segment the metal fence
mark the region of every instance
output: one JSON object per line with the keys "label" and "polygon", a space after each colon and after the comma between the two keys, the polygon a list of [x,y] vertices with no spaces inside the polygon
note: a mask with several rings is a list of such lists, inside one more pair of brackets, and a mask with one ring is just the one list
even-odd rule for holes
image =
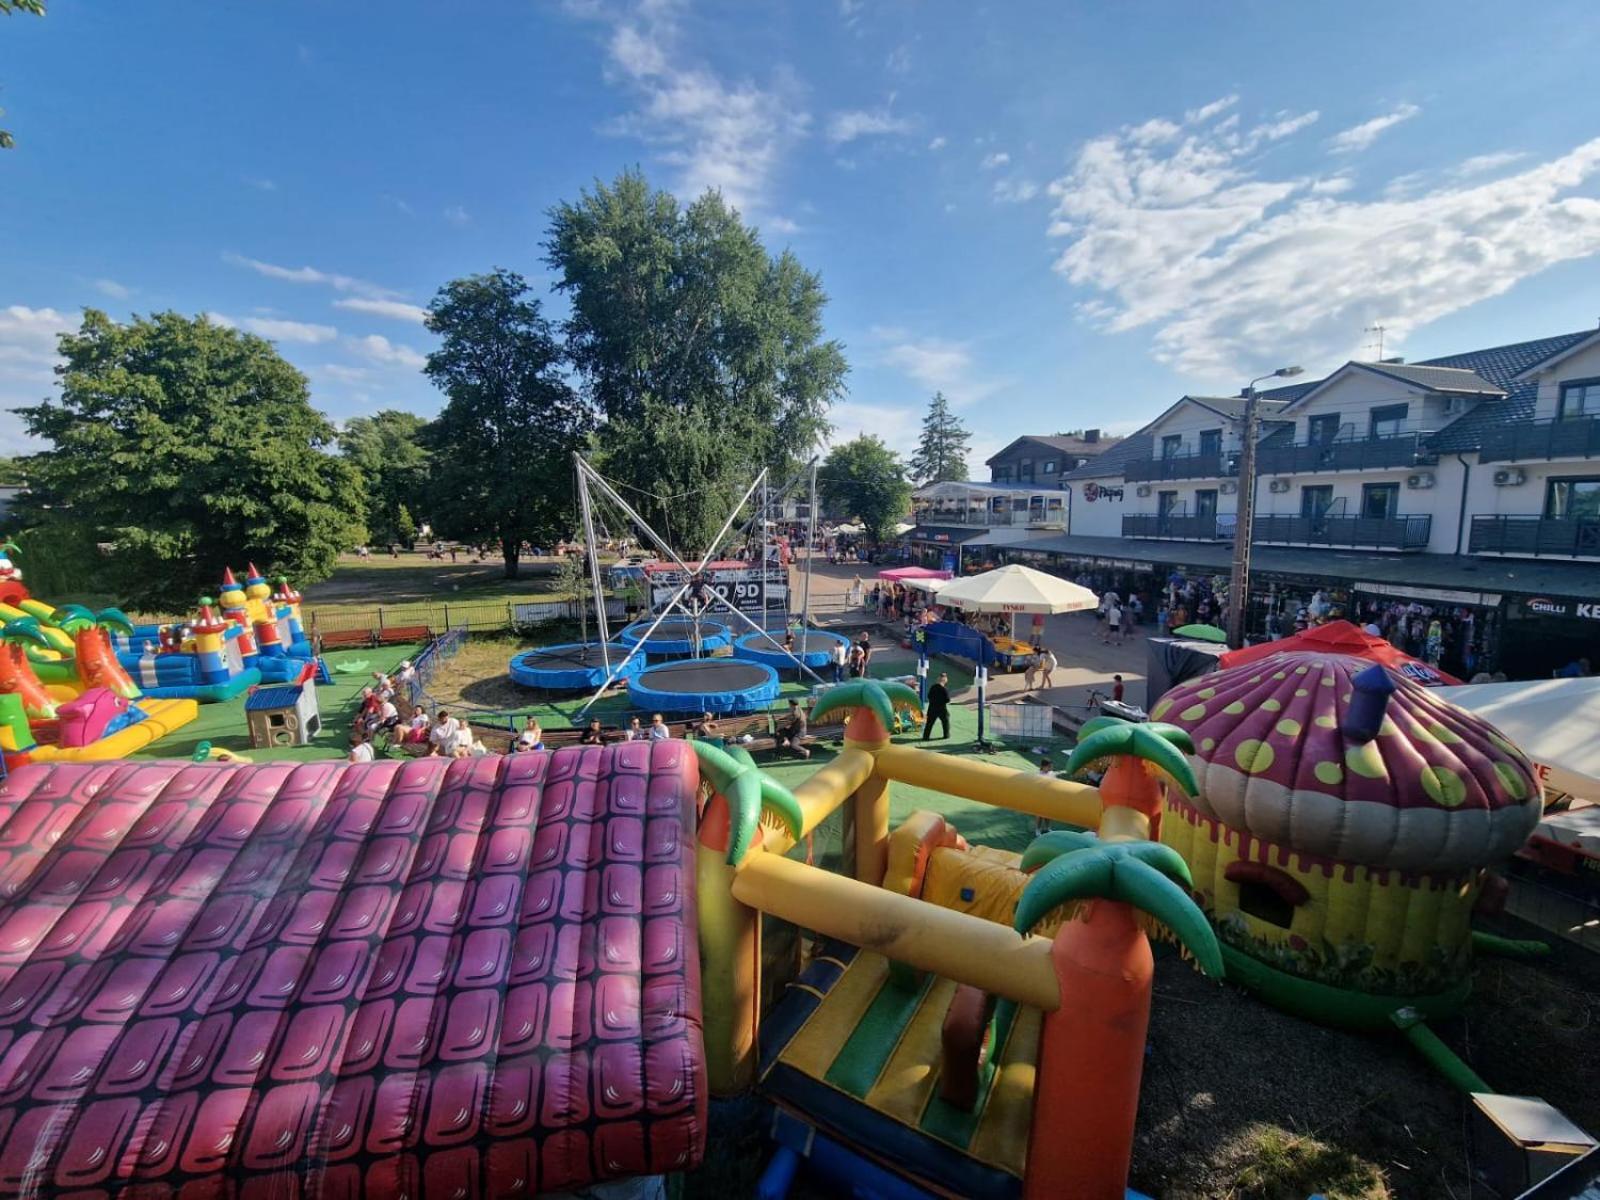
{"label": "metal fence", "polygon": [[426,699],[428,687],[443,664],[458,653],[467,635],[466,627],[457,627],[449,630],[428,644],[412,663],[415,673],[407,684],[407,700],[412,707],[417,707]]}
{"label": "metal fence", "polygon": [[[437,633],[455,629],[483,632],[507,631],[566,621],[579,621],[581,610],[588,607],[588,601],[544,601],[525,603],[492,603],[446,602],[376,606],[362,609],[338,607],[310,610],[307,618],[311,634],[364,630],[379,632],[388,629],[423,626]],[[626,607],[620,599],[608,602],[607,617],[621,622],[626,616]]]}

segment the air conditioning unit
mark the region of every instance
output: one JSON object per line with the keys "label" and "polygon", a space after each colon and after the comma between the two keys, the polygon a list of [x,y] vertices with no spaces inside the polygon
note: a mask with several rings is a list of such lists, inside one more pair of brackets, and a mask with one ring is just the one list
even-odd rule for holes
{"label": "air conditioning unit", "polygon": [[1273,479],[1268,483],[1269,491],[1273,493],[1287,493],[1290,489],[1290,482],[1286,479]]}
{"label": "air conditioning unit", "polygon": [[1415,490],[1425,490],[1433,487],[1436,481],[1434,472],[1423,471],[1406,476],[1406,487]]}
{"label": "air conditioning unit", "polygon": [[1493,475],[1493,484],[1498,487],[1517,486],[1526,482],[1526,474],[1522,468],[1508,468],[1496,470]]}
{"label": "air conditioning unit", "polygon": [[1136,495],[1140,498],[1148,498],[1152,493],[1152,488],[1148,485],[1139,485],[1136,489]]}
{"label": "air conditioning unit", "polygon": [[1232,495],[1236,493],[1238,489],[1237,481],[1231,480],[1223,480],[1220,484],[1219,490],[1221,494],[1228,495]]}

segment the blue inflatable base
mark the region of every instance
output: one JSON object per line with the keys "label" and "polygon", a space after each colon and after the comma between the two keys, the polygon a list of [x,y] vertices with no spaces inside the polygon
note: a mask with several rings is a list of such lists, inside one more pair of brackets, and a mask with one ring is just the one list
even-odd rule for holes
{"label": "blue inflatable base", "polygon": [[[616,639],[629,648],[643,643],[645,651],[653,657],[695,654],[696,646],[693,630],[695,625],[689,618],[669,617],[661,621],[646,642],[644,638],[652,623],[647,620],[634,623],[623,628]],[[727,624],[703,619],[698,623],[700,632],[698,652],[705,656],[732,643],[732,631]]]}
{"label": "blue inflatable base", "polygon": [[681,713],[709,712],[720,715],[762,711],[778,698],[780,687],[777,672],[770,667],[758,663],[723,658],[690,660],[660,664],[648,668],[628,683],[629,702],[643,710]]}
{"label": "blue inflatable base", "polygon": [[[600,643],[579,643],[542,647],[522,652],[511,658],[508,667],[508,676],[518,685],[549,691],[594,691],[607,681],[608,673]],[[628,680],[642,672],[647,666],[646,656],[641,651],[628,660],[633,647],[614,643],[605,643],[615,681]]]}
{"label": "blue inflatable base", "polygon": [[839,635],[810,629],[803,636],[796,634],[792,656],[783,649],[784,631],[780,629],[768,634],[751,632],[735,639],[733,656],[738,659],[762,664],[778,670],[797,670],[796,659],[814,671],[831,665],[836,647],[850,645],[850,640]]}

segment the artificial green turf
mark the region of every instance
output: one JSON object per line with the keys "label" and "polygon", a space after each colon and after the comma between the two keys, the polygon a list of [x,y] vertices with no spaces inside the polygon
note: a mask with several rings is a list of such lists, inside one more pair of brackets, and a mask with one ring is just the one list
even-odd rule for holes
{"label": "artificial green turf", "polygon": [[[169,759],[191,757],[202,740],[217,748],[238,753],[255,761],[312,760],[344,757],[348,747],[348,737],[362,687],[371,682],[371,671],[395,668],[402,659],[415,657],[422,647],[415,645],[396,645],[375,649],[366,648],[327,652],[325,656],[335,682],[315,687],[323,726],[310,745],[284,748],[252,749],[244,711],[245,695],[220,703],[200,704],[198,718],[169,736],[135,753],[132,757]],[[352,673],[339,673],[337,665],[368,661],[369,669]]]}

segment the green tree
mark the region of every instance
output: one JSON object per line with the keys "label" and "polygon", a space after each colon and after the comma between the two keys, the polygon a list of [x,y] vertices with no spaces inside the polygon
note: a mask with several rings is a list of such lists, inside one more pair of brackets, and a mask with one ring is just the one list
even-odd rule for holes
{"label": "green tree", "polygon": [[818,486],[824,502],[831,510],[849,515],[862,522],[871,541],[882,542],[885,531],[909,511],[912,491],[899,458],[877,436],[864,434],[831,450],[819,468]]}
{"label": "green tree", "polygon": [[544,250],[572,307],[565,328],[568,354],[586,395],[607,422],[601,469],[638,491],[629,497],[658,529],[690,553],[701,552],[755,472],[767,465],[781,478],[800,467],[827,433],[826,410],[842,392],[847,369],[840,345],[823,337],[822,314],[826,299],[819,279],[789,253],[769,255],[756,232],[713,191],[683,208],[669,193],[653,190],[638,172],[629,172],[553,210]]}
{"label": "green tree", "polygon": [[970,432],[952,410],[949,402],[942,392],[936,392],[930,402],[923,423],[918,448],[910,460],[910,475],[920,486],[943,481],[964,481],[968,475],[967,457],[969,452]]}
{"label": "green tree", "polygon": [[592,582],[587,567],[586,555],[564,554],[559,557],[551,582],[554,593],[567,604],[580,623],[580,640],[587,644],[587,620],[592,590]]}
{"label": "green tree", "polygon": [[527,298],[528,286],[521,276],[498,268],[490,274],[457,279],[442,287],[429,307],[427,326],[442,342],[428,357],[424,372],[448,396],[448,404],[426,434],[434,456],[429,496],[431,520],[444,536],[467,540],[491,539],[500,545],[507,579],[518,577],[521,541],[550,541],[562,535],[574,522],[572,451],[583,446],[593,421],[590,410],[565,382],[561,371],[562,353],[536,299]]}
{"label": "green tree", "polygon": [[414,518],[407,514],[412,523],[409,537],[402,534],[400,512],[419,501],[428,473],[428,453],[423,444],[423,432],[428,422],[416,415],[405,411],[383,410],[372,416],[349,419],[338,437],[344,457],[361,473],[365,494],[364,518],[370,536],[381,545],[397,541],[409,546],[415,535]]}
{"label": "green tree", "polygon": [[26,481],[24,472],[19,461],[13,457],[0,457],[0,486],[19,486],[24,485]]}
{"label": "green tree", "polygon": [[404,502],[397,505],[395,520],[395,532],[398,540],[403,546],[410,547],[415,541],[417,535],[418,527],[408,507]]}
{"label": "green tree", "polygon": [[108,589],[131,603],[159,611],[188,608],[198,593],[212,589],[223,566],[252,560],[305,584],[329,576],[339,553],[363,538],[359,479],[351,465],[325,451],[334,441],[334,428],[310,403],[307,379],[262,338],[169,311],[119,324],[93,309],[85,311],[79,332],[60,336],[60,398],[18,410],[28,433],[51,447],[22,461],[31,487],[23,497],[23,521],[44,519],[111,547],[102,577],[79,586]]}
{"label": "green tree", "polygon": [[[0,15],[10,15],[15,12],[23,12],[42,17],[45,13],[45,6],[42,0],[0,0]],[[14,147],[14,137],[7,131],[0,128],[0,149],[10,149]],[[0,116],[3,116],[4,109],[0,109]]]}

